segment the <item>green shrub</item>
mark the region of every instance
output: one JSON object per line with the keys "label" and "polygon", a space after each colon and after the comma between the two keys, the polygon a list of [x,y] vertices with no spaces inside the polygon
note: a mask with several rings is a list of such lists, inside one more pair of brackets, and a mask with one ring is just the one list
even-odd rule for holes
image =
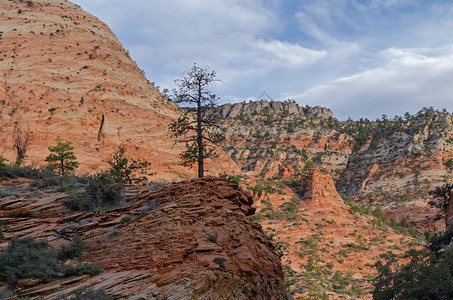
{"label": "green shrub", "polygon": [[453,235],[453,228],[450,228],[445,234],[438,236],[429,236],[430,243],[428,249],[418,250],[411,249],[405,253],[405,257],[409,259],[408,263],[404,265],[400,265],[396,255],[390,252],[380,257],[384,259],[377,262],[378,275],[375,280],[373,295],[374,299],[453,299],[453,248],[447,246],[450,242]]}
{"label": "green shrub", "polygon": [[[78,254],[78,250],[65,250],[58,252],[44,240],[36,240],[30,237],[27,237],[22,239],[12,238],[9,243],[8,247],[4,250],[0,250],[0,281],[7,282],[14,287],[19,279],[39,279],[45,282],[49,282],[53,279],[65,277],[73,275],[79,275],[86,274],[91,276],[99,274],[101,271],[100,267],[96,265],[76,265],[78,266],[62,265],[63,261],[60,258],[66,255],[69,257]],[[75,244],[81,244],[80,239]]]}
{"label": "green shrub", "polygon": [[78,194],[71,194],[69,198],[65,203],[66,207],[74,211],[98,211],[119,206],[122,199],[122,186],[116,183],[113,177],[107,173],[99,173],[94,175],[86,177],[86,185],[83,192]]}
{"label": "green shrub", "polygon": [[45,281],[58,277],[59,269],[56,252],[45,240],[38,241],[28,237],[23,239],[12,238],[7,249],[4,251],[0,252],[0,280],[8,283],[13,286],[21,279],[32,278],[41,279]]}
{"label": "green shrub", "polygon": [[217,244],[218,235],[216,234],[214,235],[208,235],[207,240],[213,243]]}
{"label": "green shrub", "polygon": [[10,196],[11,195],[7,192],[1,189],[0,190],[0,199]]}
{"label": "green shrub", "polygon": [[232,183],[238,185],[239,185],[242,180],[242,179],[240,175],[229,175],[225,173],[219,176],[222,178],[224,178],[227,183]]}
{"label": "green shrub", "polygon": [[0,169],[6,167],[7,164],[5,163],[8,161],[4,156],[0,155]]}
{"label": "green shrub", "polygon": [[121,224],[124,224],[131,220],[132,217],[130,216],[126,216],[121,219]]}
{"label": "green shrub", "polygon": [[0,240],[4,238],[4,236],[3,232],[5,232],[9,230],[9,228],[8,228],[6,220],[0,220]]}
{"label": "green shrub", "polygon": [[[119,183],[140,184],[146,184],[148,180],[147,179],[146,175],[151,175],[153,174],[148,172],[150,165],[150,163],[144,160],[137,160],[124,157],[125,149],[121,146],[113,155],[113,157],[107,162],[110,166],[109,172],[115,182]],[[138,173],[145,176],[137,176]]]}
{"label": "green shrub", "polygon": [[46,167],[35,168],[31,166],[26,166],[14,164],[10,164],[8,165],[4,164],[3,166],[0,166],[0,177],[17,178],[24,178],[37,180],[40,182],[33,183],[30,185],[38,186],[51,187],[55,187],[60,185],[66,178],[61,178],[57,176],[54,169]]}
{"label": "green shrub", "polygon": [[72,259],[78,257],[82,255],[84,249],[84,245],[82,240],[80,236],[74,236],[74,237],[70,245],[66,246],[63,246],[58,252],[58,259],[63,260]]}
{"label": "green shrub", "polygon": [[106,293],[105,290],[101,290],[95,291],[90,286],[90,288],[78,290],[70,297],[66,298],[61,299],[63,300],[113,300],[114,298]]}

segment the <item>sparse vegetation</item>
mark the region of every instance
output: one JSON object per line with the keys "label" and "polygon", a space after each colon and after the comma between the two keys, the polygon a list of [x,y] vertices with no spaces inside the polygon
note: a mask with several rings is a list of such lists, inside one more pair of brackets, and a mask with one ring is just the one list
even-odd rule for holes
{"label": "sparse vegetation", "polygon": [[[379,273],[375,280],[375,287],[373,291],[373,298],[378,300],[395,299],[453,299],[453,248],[445,246],[450,242],[453,230],[449,230],[445,235],[432,238],[429,247],[430,250],[417,250],[411,249],[403,256],[410,261],[402,266],[399,261],[398,257],[390,252],[381,256],[381,260],[375,263]],[[444,247],[444,251],[437,251]]]}
{"label": "sparse vegetation", "polygon": [[[113,154],[111,159],[107,162],[110,167],[108,171],[115,182],[119,183],[138,184],[146,184],[148,181],[146,175],[150,176],[153,174],[149,170],[150,166],[149,162],[145,160],[133,159],[125,157],[125,148],[121,147]],[[141,175],[143,176],[138,176],[138,174]]]}
{"label": "sparse vegetation", "polygon": [[222,178],[224,178],[227,183],[232,183],[238,185],[240,184],[242,180],[241,175],[229,175],[225,173],[219,176]]}
{"label": "sparse vegetation", "polygon": [[[75,247],[76,242],[61,252],[56,251],[46,240],[38,240],[28,237],[22,239],[12,238],[9,242],[8,247],[4,250],[0,250],[0,280],[9,283],[13,288],[20,279],[39,279],[45,282],[48,282],[54,279],[68,276],[85,274],[92,275],[100,274],[101,270],[100,267],[95,265],[63,265],[64,259],[82,254],[79,250],[80,246]],[[77,248],[77,251],[71,248]]]}
{"label": "sparse vegetation", "polygon": [[70,194],[69,199],[64,203],[70,210],[77,211],[91,211],[95,212],[110,208],[116,207],[120,205],[122,198],[122,191],[123,189],[121,185],[116,183],[115,179],[109,174],[104,172],[89,176],[85,178],[86,183],[83,191],[79,193],[74,193]]}
{"label": "sparse vegetation", "polygon": [[114,297],[111,296],[106,293],[105,290],[101,289],[96,291],[91,287],[90,288],[86,288],[75,291],[74,293],[75,294],[70,297],[66,297],[61,300],[114,300]]}

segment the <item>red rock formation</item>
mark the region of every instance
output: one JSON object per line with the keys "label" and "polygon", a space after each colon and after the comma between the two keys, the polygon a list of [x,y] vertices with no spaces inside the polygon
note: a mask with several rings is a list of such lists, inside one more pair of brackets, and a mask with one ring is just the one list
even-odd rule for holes
{"label": "red rock formation", "polygon": [[[0,200],[1,219],[6,219],[10,229],[6,234],[7,239],[12,236],[46,238],[56,247],[66,244],[73,235],[81,235],[87,248],[81,260],[101,264],[105,272],[98,276],[91,278],[84,276],[46,284],[25,287],[18,291],[23,296],[43,296],[49,299],[70,294],[75,289],[87,286],[105,289],[117,299],[154,299],[151,297],[167,297],[171,299],[287,299],[281,265],[271,243],[265,235],[260,225],[248,218],[254,211],[251,196],[239,190],[237,186],[226,183],[223,179],[207,178],[173,184],[150,190],[146,187],[130,188],[126,191],[127,207],[104,212],[97,215],[90,213],[67,214],[61,203],[66,199],[65,193],[47,193],[35,198],[27,193],[21,194],[19,198],[12,196]],[[121,221],[127,216],[131,217],[128,222]],[[20,186],[20,182],[15,182],[15,186]],[[1,246],[7,246],[5,241]]]}
{"label": "red rock formation", "polygon": [[328,207],[333,208],[337,207],[346,208],[345,203],[336,190],[335,185],[331,176],[331,175],[318,170],[312,170],[310,173],[307,184],[303,200],[313,206],[318,207]]}
{"label": "red rock formation", "polygon": [[[98,19],[84,11],[78,6],[68,1],[40,0],[29,6],[26,1],[0,1],[0,41],[0,153],[14,161],[16,157],[12,147],[16,129],[32,133],[30,143],[26,154],[25,163],[43,164],[48,152],[47,147],[53,145],[56,135],[72,142],[80,164],[79,172],[92,172],[102,167],[119,145],[123,145],[130,156],[147,159],[155,171],[157,178],[171,180],[191,177],[196,173],[179,165],[179,154],[185,145],[174,145],[174,141],[168,136],[168,125],[179,116],[180,112],[176,105],[164,97],[148,80],[109,28]],[[231,173],[236,169],[235,164],[229,157],[221,152],[219,160],[207,163],[208,174]]]}

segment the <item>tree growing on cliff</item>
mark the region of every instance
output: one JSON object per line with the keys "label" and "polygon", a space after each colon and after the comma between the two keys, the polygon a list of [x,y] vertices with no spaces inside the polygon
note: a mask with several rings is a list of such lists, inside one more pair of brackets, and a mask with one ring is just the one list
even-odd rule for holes
{"label": "tree growing on cliff", "polygon": [[[218,123],[219,116],[213,113],[213,108],[216,106],[218,98],[211,90],[215,82],[219,81],[216,77],[216,73],[209,70],[208,66],[198,67],[195,63],[192,68],[186,72],[184,78],[175,81],[177,88],[173,91],[175,103],[187,103],[189,107],[183,115],[169,126],[169,131],[172,136],[176,137],[176,142],[183,143],[186,145],[186,150],[180,154],[182,165],[190,168],[194,163],[198,163],[198,178],[204,177],[204,163],[205,159],[217,156],[215,145],[221,145],[225,137],[220,133]],[[194,120],[190,114],[194,114]]]}
{"label": "tree growing on cliff", "polygon": [[48,165],[55,167],[61,176],[65,176],[68,171],[72,171],[76,169],[79,165],[74,154],[72,150],[74,149],[69,141],[63,141],[59,135],[56,139],[57,146],[48,147],[48,150],[52,153],[46,157],[45,161],[50,163]]}
{"label": "tree growing on cliff", "polygon": [[[429,205],[440,209],[443,214],[445,214],[445,218],[447,218],[446,211],[447,211],[448,203],[452,195],[453,189],[453,183],[447,183],[442,186],[438,187],[437,187],[433,190],[429,192],[432,197],[433,195],[433,200],[429,201]],[[437,219],[439,219],[443,216],[439,215],[438,214]]]}

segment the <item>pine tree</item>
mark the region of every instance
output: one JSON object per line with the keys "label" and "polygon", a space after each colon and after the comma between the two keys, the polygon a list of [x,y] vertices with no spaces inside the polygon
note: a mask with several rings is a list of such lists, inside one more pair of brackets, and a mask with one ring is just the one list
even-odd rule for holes
{"label": "pine tree", "polygon": [[57,146],[48,147],[48,150],[52,153],[46,157],[45,161],[48,162],[50,166],[54,166],[58,171],[61,176],[65,176],[68,171],[72,171],[76,169],[79,165],[74,154],[72,150],[74,149],[69,141],[63,141],[59,135],[56,139]]}
{"label": "pine tree", "polygon": [[[218,99],[211,91],[213,85],[217,80],[215,71],[209,71],[208,67],[199,67],[196,64],[186,73],[184,78],[175,81],[178,87],[174,92],[175,103],[186,103],[191,106],[187,109],[187,113],[182,116],[176,121],[170,125],[169,130],[172,135],[177,138],[177,142],[186,144],[186,150],[180,154],[182,162],[182,165],[190,167],[194,163],[198,163],[198,178],[204,177],[204,159],[217,156],[215,145],[219,145],[223,142],[224,137],[218,129],[218,123],[219,115],[212,113]],[[193,119],[189,112],[193,112]]]}

